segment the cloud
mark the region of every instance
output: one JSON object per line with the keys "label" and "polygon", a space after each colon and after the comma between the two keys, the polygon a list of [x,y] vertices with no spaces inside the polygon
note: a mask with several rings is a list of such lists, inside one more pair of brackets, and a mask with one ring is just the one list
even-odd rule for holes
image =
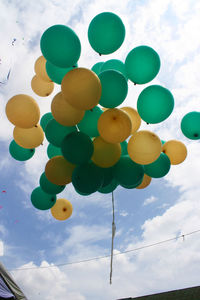
{"label": "cloud", "polygon": [[4,246],[3,241],[0,240],[0,256],[3,256],[4,254]]}
{"label": "cloud", "polygon": [[143,206],[149,205],[149,204],[153,203],[158,200],[158,198],[152,195],[153,196],[148,197],[150,198],[145,199],[144,204],[143,202]]}

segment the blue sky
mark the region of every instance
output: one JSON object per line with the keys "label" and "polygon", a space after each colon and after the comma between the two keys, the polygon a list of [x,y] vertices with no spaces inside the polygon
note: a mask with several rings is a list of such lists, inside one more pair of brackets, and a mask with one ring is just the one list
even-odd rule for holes
{"label": "blue sky", "polygon": [[[8,122],[5,113],[5,105],[12,96],[21,93],[31,95],[38,103],[42,115],[49,111],[52,98],[61,88],[57,85],[52,95],[46,98],[40,98],[31,89],[30,83],[34,73],[34,62],[41,54],[39,46],[40,38],[45,29],[54,24],[64,24],[70,26],[79,36],[82,48],[79,66],[90,68],[97,62],[113,58],[124,60],[130,49],[140,45],[148,45],[157,51],[161,60],[161,68],[157,77],[150,83],[135,87],[130,82],[128,96],[122,105],[136,107],[137,97],[144,88],[151,84],[159,84],[169,89],[175,98],[175,107],[170,117],[162,123],[148,126],[143,122],[141,129],[153,130],[163,140],[177,139],[185,143],[189,154],[182,165],[172,166],[168,175],[162,179],[155,179],[148,188],[141,190],[129,190],[118,187],[114,194],[115,200],[115,219],[117,228],[114,244],[114,254],[168,239],[200,229],[199,182],[199,142],[186,139],[180,131],[180,121],[188,111],[199,110],[200,50],[199,34],[200,22],[199,14],[200,8],[198,1],[178,0],[129,1],[125,0],[118,3],[114,0],[100,1],[84,1],[80,0],[60,2],[51,0],[29,1],[0,1],[1,47],[0,81],[5,79],[7,73],[11,67],[10,78],[6,85],[0,85],[0,110],[1,114],[0,139],[0,177],[1,181],[0,196],[0,258],[8,270],[27,268],[33,269],[12,271],[13,276],[30,300],[51,300],[55,299],[86,300],[94,299],[101,300],[124,298],[198,285],[199,271],[199,252],[200,242],[198,233],[164,244],[123,255],[114,256],[113,269],[113,285],[109,285],[110,258],[85,263],[58,267],[52,265],[78,261],[110,254],[112,215],[111,196],[98,193],[85,197],[76,194],[71,184],[59,195],[71,201],[74,210],[71,218],[64,222],[59,222],[53,219],[49,211],[38,211],[32,205],[30,199],[31,192],[38,184],[48,158],[46,154],[47,140],[42,147],[37,148],[34,157],[25,163],[16,161],[10,156],[8,148],[12,138],[13,125]],[[87,37],[87,30],[90,22],[95,15],[104,11],[110,11],[119,15],[126,26],[126,38],[121,48],[111,55],[99,57],[90,46]],[[11,43],[15,37],[14,47]]]}

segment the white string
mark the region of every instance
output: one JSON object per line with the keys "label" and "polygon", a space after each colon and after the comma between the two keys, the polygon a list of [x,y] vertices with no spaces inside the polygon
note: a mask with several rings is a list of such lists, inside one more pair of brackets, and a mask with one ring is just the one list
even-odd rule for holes
{"label": "white string", "polygon": [[111,255],[110,270],[110,284],[112,284],[112,277],[113,261],[113,252],[114,240],[116,229],[115,221],[114,206],[114,194],[112,190],[112,213],[113,217],[112,224],[112,236],[111,251]]}

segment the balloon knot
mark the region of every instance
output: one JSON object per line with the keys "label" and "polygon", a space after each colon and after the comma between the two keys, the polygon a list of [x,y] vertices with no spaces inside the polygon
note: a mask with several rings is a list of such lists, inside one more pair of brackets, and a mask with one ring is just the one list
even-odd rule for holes
{"label": "balloon knot", "polygon": [[147,125],[150,125],[148,124],[150,123],[146,122]]}
{"label": "balloon knot", "polygon": [[99,53],[99,57],[100,56],[103,54]]}
{"label": "balloon knot", "polygon": [[77,66],[74,65],[71,67],[75,68]]}
{"label": "balloon knot", "polygon": [[39,125],[35,125],[36,129],[38,126]]}
{"label": "balloon knot", "polygon": [[195,132],[194,137],[198,137],[199,135],[200,134],[196,133]]}
{"label": "balloon knot", "polygon": [[133,84],[136,85],[136,83]]}

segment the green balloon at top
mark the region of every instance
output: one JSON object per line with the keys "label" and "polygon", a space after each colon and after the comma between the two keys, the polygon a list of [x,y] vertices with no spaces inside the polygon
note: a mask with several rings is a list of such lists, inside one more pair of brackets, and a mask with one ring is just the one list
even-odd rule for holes
{"label": "green balloon at top", "polygon": [[46,71],[50,79],[54,82],[58,84],[61,84],[63,77],[71,70],[77,67],[77,64],[76,64],[73,66],[66,68],[61,68],[54,65],[48,61],[46,63]]}
{"label": "green balloon at top", "polygon": [[158,73],[160,69],[160,60],[159,56],[155,50],[150,47],[146,46],[138,46],[130,51],[127,56],[125,62],[125,66],[127,75],[130,80],[136,84],[144,84],[149,82],[155,78],[155,77]]}
{"label": "green balloon at top", "polygon": [[85,114],[82,120],[77,125],[78,129],[91,137],[94,137],[99,136],[98,127],[98,122],[99,118],[103,112],[100,107],[96,106],[90,110],[85,111]]}
{"label": "green balloon at top", "polygon": [[197,140],[200,139],[200,112],[193,111],[188,113],[182,118],[181,125],[181,129],[183,134],[188,138],[193,140]]}
{"label": "green balloon at top", "polygon": [[174,100],[173,96],[169,90],[159,85],[151,85],[144,89],[140,94],[138,98],[137,105],[137,109],[140,116],[145,122],[153,124],[158,123],[163,121],[170,115],[173,110],[174,106]]}
{"label": "green balloon at top", "polygon": [[88,36],[89,42],[92,48],[101,55],[102,54],[109,54],[115,52],[122,44],[124,40],[125,36],[125,27],[120,17],[113,13],[109,12],[104,12],[95,16],[92,20],[89,26],[88,31]]}
{"label": "green balloon at top", "polygon": [[101,68],[104,63],[105,62],[99,62],[95,64],[94,64],[91,69],[91,70],[97,74],[98,76],[101,71]]}
{"label": "green balloon at top", "polygon": [[111,59],[107,61],[102,64],[100,71],[101,72],[108,70],[114,70],[118,71],[123,74],[125,78],[128,79],[125,68],[125,64],[120,60],[116,59]]}
{"label": "green balloon at top", "polygon": [[76,64],[80,56],[81,50],[81,46],[80,41],[78,37],[74,31],[70,28],[64,25],[53,25],[46,30],[43,34],[40,41],[40,45],[41,51],[46,60],[50,62],[54,65],[63,68],[71,67]]}

